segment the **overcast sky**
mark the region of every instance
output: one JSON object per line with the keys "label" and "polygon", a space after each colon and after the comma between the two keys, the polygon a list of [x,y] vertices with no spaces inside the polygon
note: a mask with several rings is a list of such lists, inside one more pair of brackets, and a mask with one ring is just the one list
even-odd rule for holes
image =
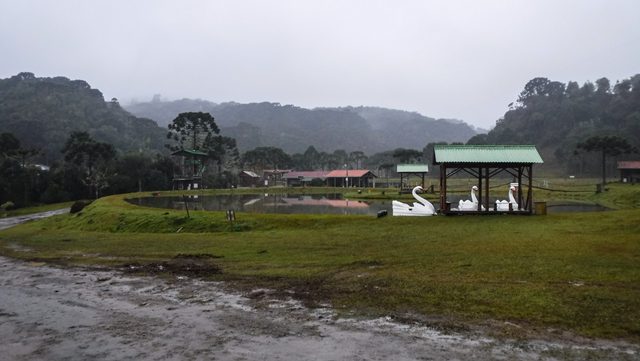
{"label": "overcast sky", "polygon": [[564,82],[574,80],[581,83],[607,77],[613,82],[640,73],[640,0],[425,1],[321,1],[317,0],[265,1],[134,1],[0,0],[0,77],[5,78],[23,71],[33,72],[38,76],[61,76],[85,80],[108,98],[148,100],[156,93],[168,99],[199,98],[214,101],[260,102],[269,101],[308,107],[324,106],[371,105],[415,111],[437,118],[457,118],[487,129],[504,113],[528,80],[540,76]]}

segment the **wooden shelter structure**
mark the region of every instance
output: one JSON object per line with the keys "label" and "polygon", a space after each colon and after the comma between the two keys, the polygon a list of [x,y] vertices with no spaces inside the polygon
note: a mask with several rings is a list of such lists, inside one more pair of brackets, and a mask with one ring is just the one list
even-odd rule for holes
{"label": "wooden shelter structure", "polygon": [[[476,213],[485,214],[491,212],[498,212],[496,207],[490,204],[490,180],[499,174],[506,173],[514,178],[518,185],[516,199],[518,204],[518,208],[504,213],[532,214],[532,176],[533,164],[542,164],[543,160],[534,145],[434,145],[433,165],[440,165],[440,213],[458,213],[463,214]],[[461,172],[466,173],[477,179],[478,195],[477,211],[453,211],[447,201],[447,182],[449,178]],[[527,185],[526,199],[523,194],[523,185]]]}
{"label": "wooden shelter structure", "polygon": [[172,187],[174,190],[179,189],[195,189],[199,188],[202,180],[202,176],[205,169],[205,162],[208,155],[207,153],[197,150],[181,149],[170,154],[177,159],[178,169],[174,173],[172,181]]}
{"label": "wooden shelter structure", "polygon": [[421,180],[420,184],[423,189],[425,188],[425,177],[429,170],[427,164],[398,164],[396,167],[396,171],[400,176],[400,193],[409,193],[413,190],[413,185],[407,183],[411,176],[420,178]]}

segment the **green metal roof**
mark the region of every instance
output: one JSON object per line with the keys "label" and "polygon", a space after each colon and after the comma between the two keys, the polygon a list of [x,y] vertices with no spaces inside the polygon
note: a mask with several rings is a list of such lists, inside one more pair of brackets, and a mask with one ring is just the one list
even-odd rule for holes
{"label": "green metal roof", "polygon": [[181,149],[170,154],[173,154],[171,155],[188,156],[208,156],[208,153],[196,150],[182,149]]}
{"label": "green metal roof", "polygon": [[430,170],[428,170],[428,165],[426,164],[398,164],[397,167],[396,172],[399,173],[426,173]]}
{"label": "green metal roof", "polygon": [[434,164],[451,163],[516,163],[531,164],[535,163],[540,164],[544,162],[534,145],[434,145]]}

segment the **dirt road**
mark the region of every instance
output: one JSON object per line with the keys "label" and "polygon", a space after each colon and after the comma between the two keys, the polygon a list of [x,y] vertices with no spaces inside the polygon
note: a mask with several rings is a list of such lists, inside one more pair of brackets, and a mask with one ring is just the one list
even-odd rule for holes
{"label": "dirt road", "polygon": [[308,309],[292,299],[277,299],[267,290],[254,290],[244,295],[227,290],[224,285],[176,275],[168,280],[152,277],[131,276],[118,271],[75,268],[59,268],[37,263],[23,262],[0,257],[0,360],[423,360],[490,360],[589,359],[640,360],[640,346],[602,341],[573,340],[560,342],[495,340],[476,332],[446,334],[417,324],[402,324],[389,318],[371,319],[337,318],[330,308]]}
{"label": "dirt road", "polygon": [[39,263],[27,263],[0,257],[0,359],[15,360],[173,360],[412,360],[566,359],[594,357],[598,359],[637,359],[640,355],[636,346],[617,344],[554,344],[546,342],[515,342],[499,341],[477,335],[443,334],[425,327],[397,323],[385,318],[365,320],[336,318],[329,308],[309,310],[292,300],[279,300],[270,297],[268,290],[256,290],[247,297],[226,291],[219,284],[182,277],[167,281],[154,277],[132,277],[113,271],[53,268]]}
{"label": "dirt road", "polygon": [[8,228],[24,222],[37,219],[44,218],[59,214],[68,213],[70,208],[61,209],[50,211],[13,217],[0,218],[0,230]]}

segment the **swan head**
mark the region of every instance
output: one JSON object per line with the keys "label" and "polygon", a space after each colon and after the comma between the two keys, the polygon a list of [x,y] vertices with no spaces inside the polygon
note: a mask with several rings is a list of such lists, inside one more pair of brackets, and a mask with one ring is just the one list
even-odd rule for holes
{"label": "swan head", "polygon": [[515,186],[511,186],[510,189],[512,191],[516,191],[516,187]]}
{"label": "swan head", "polygon": [[477,191],[479,190],[477,186],[473,185],[475,186],[472,186],[472,190]]}
{"label": "swan head", "polygon": [[424,189],[420,186],[416,186],[415,188],[414,186],[414,191],[418,192],[422,192],[423,190]]}

